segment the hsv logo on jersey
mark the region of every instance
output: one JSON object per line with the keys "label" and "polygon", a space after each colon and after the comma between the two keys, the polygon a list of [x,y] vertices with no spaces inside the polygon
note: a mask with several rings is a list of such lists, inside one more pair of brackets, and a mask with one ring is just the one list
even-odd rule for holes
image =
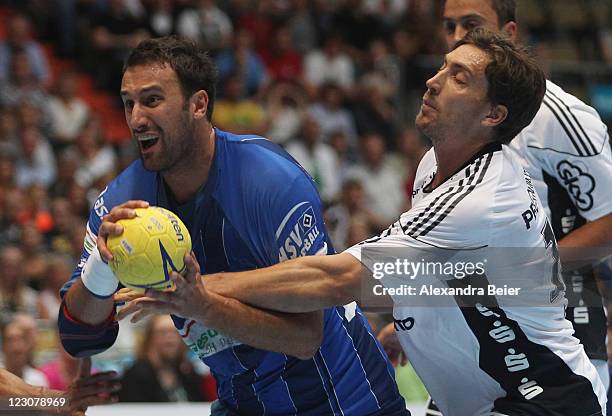
{"label": "hsv logo on jersey", "polygon": [[581,167],[564,160],[557,165],[557,169],[559,176],[563,181],[562,185],[566,187],[579,209],[587,211],[593,207],[593,198],[591,194],[595,187],[594,177],[584,171]]}
{"label": "hsv logo on jersey", "polygon": [[310,249],[314,247],[317,240],[322,234],[318,227],[314,210],[310,204],[304,204],[294,211],[290,212],[284,220],[287,220],[277,234],[280,245],[279,250],[279,261],[283,261],[306,255],[313,254]]}

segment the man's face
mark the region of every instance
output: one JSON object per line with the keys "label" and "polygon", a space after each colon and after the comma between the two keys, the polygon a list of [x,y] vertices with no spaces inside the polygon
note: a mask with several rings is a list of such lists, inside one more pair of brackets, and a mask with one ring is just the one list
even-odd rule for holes
{"label": "man's face", "polygon": [[131,67],[126,70],[122,81],[121,92],[127,124],[139,147],[141,159],[146,169],[163,172],[171,170],[184,160],[195,148],[194,122],[188,111],[188,104],[184,99],[176,73],[170,66],[155,63]]}
{"label": "man's face", "polygon": [[25,333],[24,330],[14,323],[10,323],[4,330],[3,348],[5,359],[9,361],[11,367],[20,368],[24,367],[27,363],[28,351]]}
{"label": "man's face", "polygon": [[498,23],[498,17],[492,6],[492,0],[446,0],[444,7],[443,18],[443,25],[444,25],[448,50],[451,50],[457,42],[461,39],[471,30],[478,27],[482,27],[494,32],[499,32],[501,29]]}
{"label": "man's face", "polygon": [[436,144],[444,140],[448,137],[467,136],[481,136],[481,122],[490,111],[492,107],[487,98],[488,84],[485,71],[490,59],[484,51],[472,45],[463,45],[446,55],[444,64],[435,76],[427,81],[427,90],[423,97],[423,103],[416,119],[416,124],[419,129]]}

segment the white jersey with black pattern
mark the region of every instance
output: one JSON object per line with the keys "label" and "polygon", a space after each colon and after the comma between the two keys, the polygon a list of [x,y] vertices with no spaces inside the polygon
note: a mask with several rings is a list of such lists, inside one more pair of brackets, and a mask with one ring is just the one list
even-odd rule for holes
{"label": "white jersey with black pattern", "polygon": [[[581,215],[588,221],[593,221],[612,212],[612,159],[610,141],[606,126],[594,109],[550,81],[546,81],[547,90],[541,107],[533,121],[509,144],[515,150],[522,164],[530,174],[547,214],[552,215],[548,195],[549,191],[544,175],[552,177],[564,188]],[[566,225],[571,228],[571,222],[569,218]]]}
{"label": "white jersey with black pattern", "polygon": [[[505,414],[554,415],[605,415],[606,394],[595,370],[577,339],[572,336],[572,324],[564,318],[565,298],[559,276],[555,240],[530,178],[507,145],[491,144],[476,155],[454,175],[432,190],[430,186],[437,168],[433,149],[426,154],[419,165],[414,188],[412,209],[379,236],[365,241],[346,250],[375,272],[377,263],[394,263],[405,259],[416,263],[430,261],[432,250],[441,252],[440,258],[452,259],[453,264],[484,261],[484,276],[452,276],[443,271],[381,277],[384,287],[398,289],[398,283],[417,288],[413,296],[400,291],[393,292],[395,327],[403,349],[444,416],[491,415],[493,411]],[[474,287],[519,288],[520,291],[477,294],[471,298],[458,289]],[[436,293],[448,296],[445,304]],[[372,262],[372,253],[378,257]]]}
{"label": "white jersey with black pattern", "polygon": [[[558,240],[590,221],[594,221],[612,213],[612,155],[607,128],[594,109],[548,80],[542,105],[533,121],[509,145],[515,151],[524,168],[529,172],[555,235]],[[604,362],[607,358],[606,344],[607,320],[592,270],[588,268],[565,275],[568,289],[569,306],[567,316],[573,323],[576,331],[575,336],[581,340],[589,357]]]}

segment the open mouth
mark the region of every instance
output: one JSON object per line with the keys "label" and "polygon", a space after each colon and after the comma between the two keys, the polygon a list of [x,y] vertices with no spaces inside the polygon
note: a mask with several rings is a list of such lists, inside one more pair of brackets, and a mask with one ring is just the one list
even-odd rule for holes
{"label": "open mouth", "polygon": [[156,144],[159,140],[159,136],[142,136],[144,137],[139,137],[138,140],[142,149],[146,150],[150,148]]}

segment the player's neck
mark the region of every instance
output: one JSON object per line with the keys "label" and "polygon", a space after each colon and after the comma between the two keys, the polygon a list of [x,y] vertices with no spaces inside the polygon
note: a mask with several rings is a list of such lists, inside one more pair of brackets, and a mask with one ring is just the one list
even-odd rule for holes
{"label": "player's neck", "polygon": [[179,205],[188,202],[197,192],[207,180],[214,159],[215,147],[215,131],[211,127],[208,139],[202,141],[203,149],[193,149],[190,160],[182,162],[175,170],[162,173],[163,178],[172,194],[175,200]]}
{"label": "player's neck", "polygon": [[431,184],[431,188],[433,189],[455,174],[476,154],[487,144],[481,141],[476,141],[460,142],[453,140],[447,140],[440,143],[434,143],[434,151],[437,164],[437,168],[434,179]]}

